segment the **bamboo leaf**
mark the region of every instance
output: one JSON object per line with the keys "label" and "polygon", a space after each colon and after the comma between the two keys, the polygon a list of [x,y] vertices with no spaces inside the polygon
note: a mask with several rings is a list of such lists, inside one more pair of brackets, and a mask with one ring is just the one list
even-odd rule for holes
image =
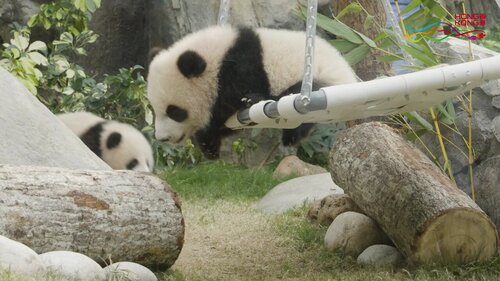
{"label": "bamboo leaf", "polygon": [[352,2],[343,9],[337,14],[336,18],[340,20],[343,17],[347,14],[351,12],[355,13],[359,12],[363,10],[363,7],[357,2]]}
{"label": "bamboo leaf", "polygon": [[438,63],[435,58],[436,57],[430,57],[415,48],[411,47],[407,45],[401,45],[404,51],[408,52],[414,59],[416,59],[421,62],[426,66],[432,66],[438,64]]}
{"label": "bamboo leaf", "polygon": [[373,48],[376,48],[377,47],[374,41],[369,38],[363,34],[355,30],[352,31],[354,32],[360,36],[367,45]]}
{"label": "bamboo leaf", "polygon": [[447,10],[443,7],[439,1],[431,0],[424,0],[424,5],[430,8],[430,14],[434,17],[438,19],[444,19],[448,14]]}
{"label": "bamboo leaf", "polygon": [[409,12],[420,5],[421,4],[422,4],[421,0],[414,0],[408,4],[402,11],[401,9],[401,14],[405,14]]}
{"label": "bamboo leaf", "polygon": [[433,131],[433,125],[430,123],[416,112],[414,111],[410,112],[409,112],[402,114],[405,116],[412,122],[419,125],[423,128],[428,131]]}
{"label": "bamboo leaf", "polygon": [[382,62],[392,62],[396,61],[401,60],[401,58],[397,56],[393,55],[385,55],[381,57],[378,57],[378,60]]}
{"label": "bamboo leaf", "polygon": [[371,15],[367,15],[363,24],[363,28],[365,32],[369,32],[368,31],[373,25],[375,17]]}
{"label": "bamboo leaf", "polygon": [[350,28],[336,19],[332,19],[318,13],[317,22],[318,26],[330,33],[356,44],[363,44],[363,39],[356,33]]}
{"label": "bamboo leaf", "polygon": [[408,132],[404,134],[404,138],[409,141],[413,141],[417,139],[422,137],[425,134],[429,132],[427,129],[418,129],[420,130],[412,131]]}
{"label": "bamboo leaf", "polygon": [[363,59],[364,59],[371,49],[368,45],[364,44],[357,47],[351,51],[344,55],[344,57],[349,63],[349,64],[353,65],[359,62]]}
{"label": "bamboo leaf", "polygon": [[335,39],[329,41],[331,45],[333,45],[339,52],[344,53],[348,52],[359,46],[360,45],[351,42],[344,39]]}
{"label": "bamboo leaf", "polygon": [[442,115],[440,119],[440,121],[448,125],[450,125],[454,124],[455,116],[455,112],[454,107],[451,101],[448,101],[444,106],[441,104],[435,106],[438,112]]}

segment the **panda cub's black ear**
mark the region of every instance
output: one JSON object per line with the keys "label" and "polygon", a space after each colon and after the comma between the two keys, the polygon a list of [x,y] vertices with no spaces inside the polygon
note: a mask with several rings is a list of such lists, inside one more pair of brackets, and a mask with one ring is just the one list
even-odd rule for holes
{"label": "panda cub's black ear", "polygon": [[106,145],[108,149],[112,149],[116,147],[120,144],[122,136],[120,133],[114,132],[109,135],[107,140]]}
{"label": "panda cub's black ear", "polygon": [[180,55],[178,59],[177,64],[179,70],[186,78],[199,77],[205,70],[207,65],[204,59],[197,53],[193,51],[186,51]]}

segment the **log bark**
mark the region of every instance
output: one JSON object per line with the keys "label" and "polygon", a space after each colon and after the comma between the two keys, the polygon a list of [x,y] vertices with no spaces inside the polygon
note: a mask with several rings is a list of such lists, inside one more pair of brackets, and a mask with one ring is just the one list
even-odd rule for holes
{"label": "log bark", "polygon": [[23,243],[39,253],[57,250],[69,250],[84,254],[101,263],[110,260],[114,262],[123,261],[133,261],[152,268],[165,269],[171,266],[177,258],[183,245],[184,235],[184,222],[179,201],[176,195],[167,184],[152,174],[129,171],[109,171],[75,170],[47,167],[0,165],[0,234]]}
{"label": "log bark", "polygon": [[497,253],[498,237],[495,226],[487,215],[464,193],[460,190],[421,152],[387,126],[376,122],[362,124],[349,129],[338,139],[331,152],[330,159],[330,167],[333,178],[368,216],[376,220],[393,242],[412,264],[446,263],[465,263],[487,260]]}

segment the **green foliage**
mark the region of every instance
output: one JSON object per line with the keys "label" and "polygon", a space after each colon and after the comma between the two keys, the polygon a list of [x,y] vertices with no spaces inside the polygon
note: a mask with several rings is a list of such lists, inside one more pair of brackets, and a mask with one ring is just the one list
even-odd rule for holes
{"label": "green foliage", "polygon": [[497,23],[495,27],[486,30],[485,33],[488,36],[484,39],[482,39],[480,43],[485,47],[493,50],[496,52],[500,52],[500,23]]}
{"label": "green foliage", "polygon": [[[6,69],[18,78],[26,87],[31,92],[55,113],[79,111],[89,111],[106,118],[128,123],[142,130],[151,139],[156,156],[156,167],[169,166],[176,164],[190,164],[197,163],[202,156],[191,143],[181,147],[171,146],[153,141],[152,130],[153,115],[145,94],[146,82],[142,75],[143,67],[139,66],[119,69],[117,74],[108,74],[100,81],[89,75],[82,66],[74,62],[74,58],[87,55],[87,47],[97,41],[98,35],[88,29],[88,23],[92,15],[100,6],[102,0],[60,0],[52,3],[42,4],[39,13],[30,18],[26,26],[15,24],[12,31],[13,37],[8,43],[3,44],[3,48],[0,52],[0,66]],[[31,30],[36,27],[41,27],[47,30],[57,39],[46,43],[39,41],[30,42]]]}
{"label": "green foliage", "polygon": [[4,68],[16,76],[29,91],[36,94],[37,92],[37,88],[43,80],[43,73],[36,66],[47,66],[49,62],[46,56],[47,50],[46,44],[40,41],[35,41],[30,44],[29,35],[30,35],[28,30],[24,30],[22,31],[13,31],[13,37],[9,43],[4,43],[1,52],[0,66]]}
{"label": "green foliage", "polygon": [[153,128],[150,126],[145,129],[151,132],[150,137],[153,147],[156,152],[155,158],[157,159],[157,163],[162,167],[174,168],[175,167],[191,167],[201,162],[203,157],[203,156],[199,148],[193,144],[190,140],[186,141],[183,145],[172,145],[165,143],[159,142],[152,138],[152,134]]}
{"label": "green foliage", "polygon": [[317,124],[312,131],[309,137],[303,140],[298,150],[298,157],[307,162],[318,165],[324,166],[328,166],[328,160],[329,152],[331,148],[335,142],[338,135],[344,128],[344,125],[341,123],[334,123],[332,124]]}
{"label": "green foliage", "polygon": [[[372,51],[384,54],[377,59],[387,62],[406,60],[408,69],[420,69],[437,66],[440,62],[441,58],[428,43],[427,34],[412,32],[437,22],[446,22],[453,23],[453,16],[436,0],[414,0],[406,8],[401,11],[402,15],[417,7],[422,7],[404,19],[399,14],[399,22],[404,34],[398,34],[391,28],[387,28],[376,23],[373,16],[357,1],[352,2],[335,16],[329,17],[319,14],[317,20],[318,27],[335,36],[335,40],[329,42],[338,49],[351,64],[359,62]],[[432,111],[437,113],[434,120],[429,121],[416,112],[405,113],[392,118],[406,130],[405,134],[408,139],[415,140],[420,138],[423,134],[431,132],[442,142],[442,136],[440,135],[439,124],[456,129],[455,123],[455,110],[452,101],[448,101],[440,105],[435,106]],[[378,33],[372,35],[373,39],[367,37],[345,25],[338,20],[350,13],[363,13],[366,20],[363,24],[365,31],[370,27]],[[436,163],[445,170],[451,170],[447,159],[445,146],[441,145],[442,154],[445,159],[445,164]],[[305,8],[299,8],[297,14],[305,19]],[[306,154],[310,156],[312,152],[306,150]],[[491,44],[487,41],[482,41],[486,44]],[[467,111],[471,109],[464,105]],[[436,161],[437,157],[431,157]],[[466,146],[470,149],[470,144]],[[304,151],[304,145],[301,150]]]}
{"label": "green foliage", "polygon": [[73,35],[77,35],[88,30],[88,22],[90,21],[92,14],[101,6],[101,0],[62,0],[55,2],[40,5],[40,12],[32,17],[30,19],[27,24],[31,28],[35,26],[40,26],[48,30],[52,28],[61,31],[68,31]]}
{"label": "green foliage", "polygon": [[257,144],[252,140],[237,138],[232,144],[232,152],[235,153],[238,158],[237,162],[240,164],[244,163],[248,155],[257,149]]}
{"label": "green foliage", "polygon": [[[337,39],[330,41],[335,47],[338,47],[339,51],[344,54],[344,56],[349,63],[353,65],[359,62],[368,54],[371,49],[377,47],[374,41],[361,33],[349,27],[336,18],[330,18],[321,14],[318,14],[317,21],[318,26],[328,32],[337,36]],[[339,13],[340,17],[341,17],[348,12],[353,11],[353,12],[360,11],[362,7],[358,2],[353,2],[347,6],[344,10]],[[306,9],[303,7],[299,7],[295,14],[305,20],[306,18]],[[371,22],[373,23],[373,18],[370,18]],[[370,23],[366,23],[368,26]]]}

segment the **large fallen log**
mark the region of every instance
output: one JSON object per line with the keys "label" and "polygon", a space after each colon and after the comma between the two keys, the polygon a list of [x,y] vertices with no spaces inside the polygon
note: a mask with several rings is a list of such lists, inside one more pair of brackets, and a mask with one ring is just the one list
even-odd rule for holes
{"label": "large fallen log", "polygon": [[403,254],[414,264],[445,263],[464,263],[487,260],[497,253],[498,238],[495,226],[486,214],[464,193],[460,190],[421,152],[388,127],[379,123],[366,123],[351,128],[339,137],[331,152],[330,159],[330,170],[333,178],[368,216],[375,219]]}
{"label": "large fallen log", "polygon": [[146,266],[162,269],[170,267],[176,260],[183,246],[184,234],[184,222],[178,198],[167,184],[152,174],[127,171],[109,171],[75,170],[47,167],[0,165],[0,234],[23,243],[39,253],[57,250],[68,250],[82,253],[101,263],[107,260],[115,262],[126,260],[139,263]]}

